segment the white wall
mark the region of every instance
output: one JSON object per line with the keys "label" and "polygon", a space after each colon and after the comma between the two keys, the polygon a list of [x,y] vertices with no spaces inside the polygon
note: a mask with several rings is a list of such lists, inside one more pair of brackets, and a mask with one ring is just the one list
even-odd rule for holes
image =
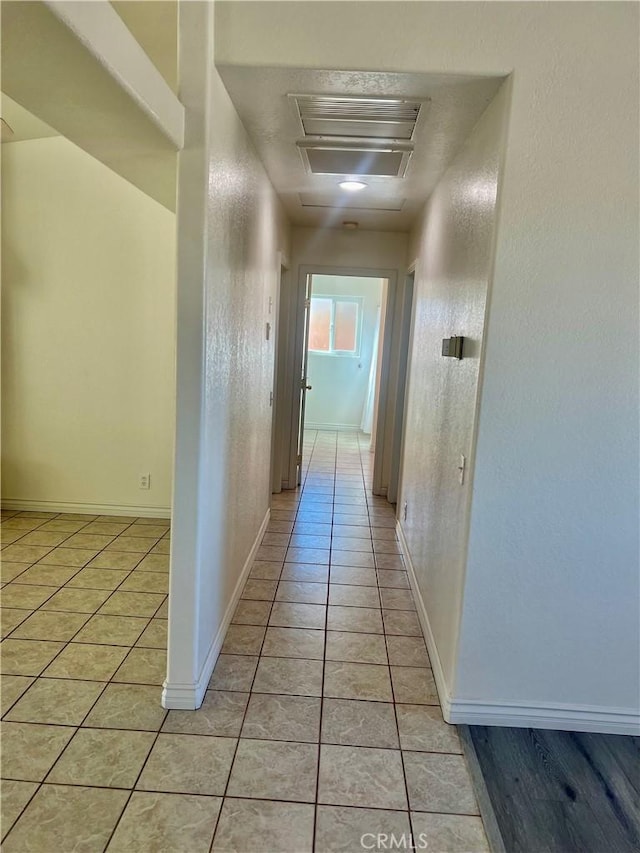
{"label": "white wall", "polygon": [[[2,146],[2,308],[2,423],[3,443],[2,494],[4,503],[21,502],[24,507],[112,512],[169,514],[174,425],[175,215],[61,136],[6,144]],[[138,489],[139,473],[151,473],[151,490]]]}
{"label": "white wall", "polygon": [[167,707],[195,708],[201,702],[234,607],[250,566],[252,549],[267,518],[270,497],[271,391],[273,386],[274,336],[266,341],[265,322],[275,322],[275,314],[268,314],[269,296],[276,305],[280,250],[287,250],[287,225],[280,205],[213,65],[213,21],[211,4],[189,3],[180,6],[180,93],[187,110],[187,144],[179,159],[178,228],[178,404],[173,537],[170,580],[168,674],[163,701]]}
{"label": "white wall", "polygon": [[[487,293],[491,275],[499,166],[508,101],[508,84],[504,84],[499,93],[487,109],[462,149],[439,183],[412,235],[412,256],[418,259],[415,276],[413,332],[407,395],[403,461],[399,505],[407,504],[407,518],[399,517],[437,654],[431,652],[435,671],[441,670],[445,693],[450,696],[454,680],[462,594],[464,586],[470,491],[470,476],[460,485],[458,467],[461,453],[472,463],[476,402]],[[463,360],[441,357],[441,339],[454,335],[465,336]]]}
{"label": "white wall", "polygon": [[308,381],[313,387],[306,397],[305,424],[309,427],[336,429],[342,428],[359,430],[368,389],[370,368],[382,294],[382,280],[373,278],[331,276],[313,275],[313,295],[337,295],[357,297],[361,300],[361,327],[360,348],[357,356],[331,355],[310,351],[308,357]]}
{"label": "white wall", "polygon": [[456,720],[486,720],[608,728],[629,725],[630,713],[637,713],[639,690],[638,525],[638,6],[626,3],[302,3],[219,3],[220,61],[238,64],[503,75],[513,73],[512,90],[481,401],[462,625],[453,695]]}
{"label": "white wall", "polygon": [[408,235],[403,233],[349,230],[345,229],[326,229],[319,231],[313,228],[296,227],[292,228],[292,268],[295,272],[302,266],[321,266],[403,270],[406,266]]}

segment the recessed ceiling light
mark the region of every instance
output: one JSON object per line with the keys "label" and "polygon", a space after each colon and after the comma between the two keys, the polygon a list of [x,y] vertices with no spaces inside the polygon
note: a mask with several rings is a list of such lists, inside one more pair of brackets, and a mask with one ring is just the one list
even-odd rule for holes
{"label": "recessed ceiling light", "polygon": [[344,180],[339,183],[339,186],[343,189],[349,191],[358,191],[363,189],[367,187],[367,184],[363,182],[355,180]]}

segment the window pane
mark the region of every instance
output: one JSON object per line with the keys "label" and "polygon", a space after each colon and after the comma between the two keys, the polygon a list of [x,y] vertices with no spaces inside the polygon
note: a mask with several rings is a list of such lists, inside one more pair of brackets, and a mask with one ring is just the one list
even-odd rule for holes
{"label": "window pane", "polygon": [[331,299],[311,297],[309,332],[309,349],[317,351],[330,351]]}
{"label": "window pane", "polygon": [[349,302],[337,301],[335,307],[334,349],[340,351],[355,352],[356,348],[358,304],[354,302]]}

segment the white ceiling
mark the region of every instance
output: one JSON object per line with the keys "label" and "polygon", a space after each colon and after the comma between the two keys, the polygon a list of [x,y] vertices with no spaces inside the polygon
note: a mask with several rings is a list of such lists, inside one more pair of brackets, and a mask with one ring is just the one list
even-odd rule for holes
{"label": "white ceiling", "polygon": [[[362,229],[408,231],[425,202],[502,82],[502,78],[396,73],[332,71],[223,65],[218,69],[233,102],[293,223],[313,227],[339,227],[344,220],[356,220]],[[312,94],[402,97],[430,100],[420,112],[414,136],[414,151],[403,178],[367,177],[367,189],[354,194],[338,188],[340,177],[308,174],[295,143],[304,136],[288,94]]]}

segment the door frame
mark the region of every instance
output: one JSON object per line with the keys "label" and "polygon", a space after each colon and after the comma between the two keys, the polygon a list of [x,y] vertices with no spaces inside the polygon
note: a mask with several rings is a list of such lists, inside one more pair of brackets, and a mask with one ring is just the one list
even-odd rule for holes
{"label": "door frame", "polygon": [[[384,495],[386,491],[382,488],[383,468],[383,454],[386,433],[390,427],[388,423],[388,384],[390,371],[392,334],[396,309],[398,272],[396,269],[309,264],[299,266],[298,273],[295,304],[295,332],[292,356],[292,363],[287,371],[288,379],[299,382],[299,370],[295,369],[295,365],[301,365],[304,346],[304,303],[306,295],[306,282],[309,275],[328,275],[367,278],[388,279],[387,302],[385,308],[385,321],[384,336],[381,342],[382,356],[378,401],[372,489],[374,494]],[[291,408],[289,415],[288,433],[291,438],[284,454],[283,465],[286,475],[283,480],[290,484],[297,484],[297,446],[292,439],[296,432],[299,415],[298,408],[293,404],[296,388],[292,385],[290,390]]]}
{"label": "door frame", "polygon": [[[407,268],[407,277],[413,276],[413,291],[411,305],[410,325],[409,336],[407,343],[407,355],[405,368],[404,389],[402,408],[402,427],[400,437],[400,445],[398,459],[397,500],[403,495],[404,462],[406,427],[411,385],[410,381],[412,368],[413,343],[415,332],[415,322],[417,295],[417,287],[419,268],[419,262],[416,258]],[[397,519],[403,519],[404,508],[397,505]]]}
{"label": "door frame", "polygon": [[407,269],[404,279],[404,286],[401,298],[398,305],[400,328],[398,360],[398,378],[395,403],[395,412],[389,474],[388,492],[387,497],[390,502],[397,503],[400,492],[401,476],[401,470],[404,448],[404,438],[408,390],[408,383],[413,337],[415,302],[415,288],[417,261],[414,261]]}
{"label": "door frame", "polygon": [[285,292],[286,280],[290,270],[290,264],[288,258],[279,250],[277,254],[278,275],[275,303],[271,307],[269,318],[273,338],[274,354],[272,392],[272,425],[271,448],[270,477],[270,493],[280,492],[282,488],[282,452],[283,448],[281,422],[284,402],[281,363],[286,357],[286,352],[283,348],[283,337],[286,344],[286,322],[283,322],[282,309],[284,301],[283,294]]}

